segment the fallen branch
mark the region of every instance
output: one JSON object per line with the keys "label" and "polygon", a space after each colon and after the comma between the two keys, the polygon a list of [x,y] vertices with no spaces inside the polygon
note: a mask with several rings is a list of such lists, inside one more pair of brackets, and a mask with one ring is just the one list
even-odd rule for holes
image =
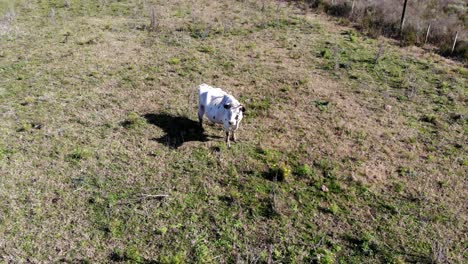
{"label": "fallen branch", "polygon": [[137,196],[140,196],[140,199],[146,199],[144,198],[155,199],[160,199],[165,198],[169,196],[168,194],[155,194],[157,195],[149,194],[140,194]]}
{"label": "fallen branch", "polygon": [[169,196],[168,194],[136,194],[137,197],[131,198],[128,200],[122,201],[116,204],[117,205],[127,205],[135,203],[140,203],[144,200],[149,199],[154,199],[161,200]]}

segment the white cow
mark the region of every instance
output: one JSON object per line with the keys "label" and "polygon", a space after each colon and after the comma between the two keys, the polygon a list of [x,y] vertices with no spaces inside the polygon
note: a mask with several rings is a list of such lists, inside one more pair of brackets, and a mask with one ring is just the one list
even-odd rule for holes
{"label": "white cow", "polygon": [[203,115],[206,114],[206,116],[211,122],[223,124],[226,134],[226,142],[229,148],[230,146],[230,140],[229,135],[231,131],[233,141],[236,142],[235,132],[238,128],[243,117],[243,112],[245,112],[245,107],[241,104],[231,95],[225,92],[221,89],[212,87],[206,84],[201,84],[198,89],[199,98],[198,115],[200,125],[202,128],[202,123]]}

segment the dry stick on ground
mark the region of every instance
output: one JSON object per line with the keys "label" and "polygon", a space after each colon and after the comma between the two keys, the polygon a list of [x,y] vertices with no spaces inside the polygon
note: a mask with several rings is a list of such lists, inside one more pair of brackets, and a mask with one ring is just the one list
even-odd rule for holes
{"label": "dry stick on ground", "polygon": [[116,204],[117,205],[126,205],[131,204],[137,202],[141,202],[144,200],[151,199],[158,200],[162,200],[168,197],[170,195],[166,194],[154,194],[156,195],[150,194],[137,194],[137,198],[132,198],[128,200],[122,201]]}
{"label": "dry stick on ground", "polygon": [[374,69],[375,67],[378,63],[379,58],[381,57],[384,51],[384,48],[383,44],[380,44],[374,60]]}
{"label": "dry stick on ground", "polygon": [[278,1],[276,11],[276,23],[279,28],[280,22],[280,15],[281,1]]}
{"label": "dry stick on ground", "polygon": [[68,41],[69,36],[71,36],[71,34],[68,30],[64,35],[65,38],[62,43],[67,43]]}
{"label": "dry stick on ground", "polygon": [[448,243],[444,241],[434,240],[436,241],[433,241],[431,249],[432,249],[432,259],[433,263],[446,263],[447,261],[447,256],[446,258],[447,252],[447,245]]}
{"label": "dry stick on ground", "polygon": [[268,244],[267,247],[268,255],[267,264],[269,264],[273,263],[272,254],[272,249],[271,244]]}
{"label": "dry stick on ground", "polygon": [[[195,94],[196,93],[190,92],[187,98],[188,103],[187,106],[187,113],[191,113],[193,109],[194,104],[195,106],[199,103],[195,100]],[[197,89],[192,89],[195,90]]]}
{"label": "dry stick on ground", "polygon": [[408,86],[407,97],[410,99],[414,98],[417,93],[417,87],[413,84],[415,80],[414,76],[410,73],[409,73],[407,78],[408,82]]}
{"label": "dry stick on ground", "polygon": [[415,84],[414,86],[414,81],[415,83],[416,79],[411,71],[409,67],[409,63],[407,62],[407,58],[405,58],[404,61],[405,68],[404,72],[404,76],[405,76],[408,83],[408,86],[405,92],[405,96],[406,95],[408,99],[410,99],[414,98],[415,95],[417,95],[417,88]]}
{"label": "dry stick on ground", "polygon": [[150,194],[140,194],[137,196],[140,196],[142,198],[164,198],[170,196],[167,194],[154,194],[156,195]]}
{"label": "dry stick on ground", "polygon": [[49,11],[49,16],[51,20],[51,22],[55,24],[55,13],[56,13],[54,8],[51,8],[50,13]]}
{"label": "dry stick on ground", "polygon": [[313,246],[312,250],[314,250],[318,248],[322,243],[324,238],[326,237],[324,236],[322,236],[320,240]]}
{"label": "dry stick on ground", "polygon": [[338,47],[335,47],[331,50],[333,51],[334,65],[334,70],[338,70],[339,68],[339,60],[338,55],[340,51]]}

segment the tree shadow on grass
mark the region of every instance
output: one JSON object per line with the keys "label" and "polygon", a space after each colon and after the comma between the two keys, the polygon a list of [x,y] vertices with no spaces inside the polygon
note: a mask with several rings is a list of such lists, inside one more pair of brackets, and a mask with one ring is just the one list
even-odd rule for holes
{"label": "tree shadow on grass", "polygon": [[213,138],[221,138],[218,136],[209,136],[205,134],[203,129],[199,126],[198,122],[192,120],[185,117],[179,116],[175,116],[165,113],[159,114],[146,114],[143,116],[147,121],[147,122],[156,126],[162,129],[165,133],[165,135],[159,138],[153,138],[152,140],[156,141],[169,147],[170,148],[176,149],[183,145],[183,143],[191,141],[196,141],[205,142]]}

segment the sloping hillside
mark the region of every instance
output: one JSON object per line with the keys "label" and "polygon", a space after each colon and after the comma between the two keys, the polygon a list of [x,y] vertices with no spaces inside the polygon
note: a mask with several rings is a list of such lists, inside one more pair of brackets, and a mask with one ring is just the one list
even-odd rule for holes
{"label": "sloping hillside", "polygon": [[[311,15],[277,1],[233,1],[229,0],[159,1],[24,0],[15,2],[0,1],[0,120],[0,262],[23,263],[77,262],[188,263],[369,263],[442,262],[462,263],[466,261],[467,133],[467,70],[458,64],[414,48],[399,48],[386,39],[370,39],[323,16]],[[247,106],[247,112],[238,135],[240,141],[227,150],[220,126],[210,125],[201,135],[196,126],[196,86],[203,82],[225,88]]]}

